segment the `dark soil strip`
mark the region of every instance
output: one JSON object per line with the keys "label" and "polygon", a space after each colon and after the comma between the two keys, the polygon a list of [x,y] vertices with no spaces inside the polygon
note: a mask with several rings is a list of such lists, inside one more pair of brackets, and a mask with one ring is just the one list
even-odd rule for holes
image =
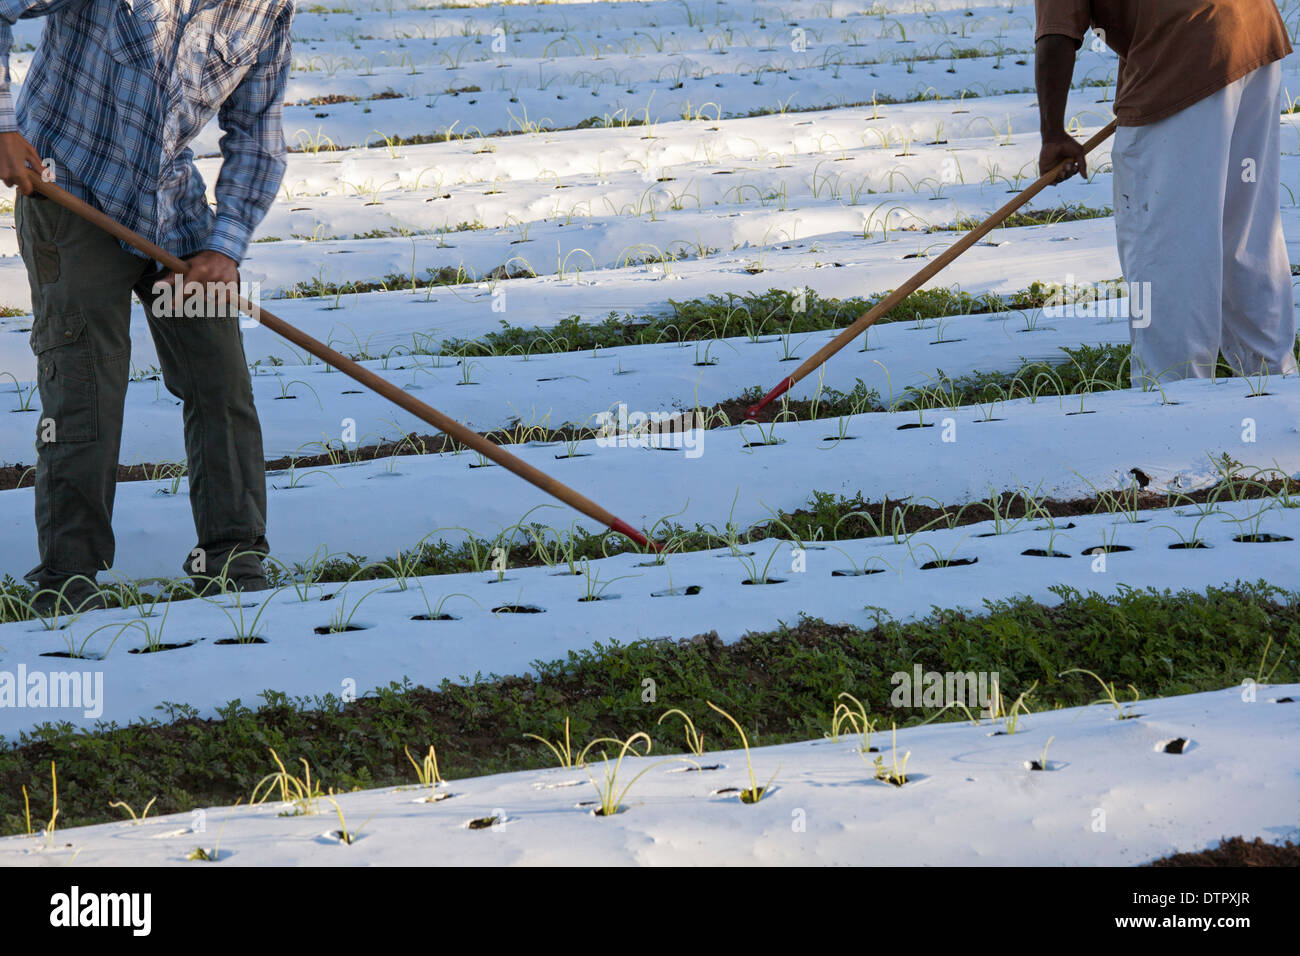
{"label": "dark soil strip", "polygon": [[1257,836],[1252,842],[1238,836],[1225,840],[1216,848],[1193,853],[1179,853],[1145,864],[1154,867],[1300,867],[1300,844],[1294,844],[1289,841],[1281,845],[1269,844]]}

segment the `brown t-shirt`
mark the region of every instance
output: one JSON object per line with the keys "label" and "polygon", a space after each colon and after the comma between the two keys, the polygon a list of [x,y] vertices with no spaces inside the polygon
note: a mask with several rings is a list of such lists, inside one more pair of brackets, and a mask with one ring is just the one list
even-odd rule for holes
{"label": "brown t-shirt", "polygon": [[1119,125],[1138,126],[1161,120],[1214,93],[1257,68],[1286,56],[1293,48],[1274,0],[1036,0],[1036,39],[1055,33],[1075,39],[1077,45],[1091,25],[1120,57],[1114,109]]}

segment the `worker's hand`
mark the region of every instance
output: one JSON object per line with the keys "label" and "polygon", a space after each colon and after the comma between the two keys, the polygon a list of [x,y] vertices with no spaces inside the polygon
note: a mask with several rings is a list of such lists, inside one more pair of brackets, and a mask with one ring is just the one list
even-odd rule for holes
{"label": "worker's hand", "polygon": [[44,166],[42,159],[32,145],[18,132],[0,133],[0,179],[6,186],[15,187],[23,195],[31,195],[34,190],[30,170],[35,170],[39,175]]}
{"label": "worker's hand", "polygon": [[1082,145],[1072,137],[1063,133],[1043,137],[1039,160],[1040,177],[1048,172],[1063,160],[1067,163],[1052,184],[1060,183],[1077,173],[1086,178],[1086,153]]}
{"label": "worker's hand", "polygon": [[175,273],[170,274],[160,281],[167,283],[166,293],[172,296],[172,316],[183,316],[187,314],[184,305],[184,299],[202,294],[206,309],[205,314],[224,316],[235,316],[238,311],[236,298],[239,279],[238,262],[220,253],[210,250],[205,250],[187,259],[188,269],[179,284]]}

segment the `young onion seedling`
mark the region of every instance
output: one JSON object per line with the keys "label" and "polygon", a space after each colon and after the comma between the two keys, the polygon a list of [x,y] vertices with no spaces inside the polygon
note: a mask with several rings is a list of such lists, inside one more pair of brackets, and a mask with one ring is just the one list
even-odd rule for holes
{"label": "young onion seedling", "polygon": [[667,717],[675,715],[679,716],[683,719],[687,746],[691,753],[701,758],[704,754],[703,736],[696,729],[690,717],[682,710],[675,708],[667,711],[661,715],[657,723],[661,725]]}
{"label": "young onion seedling", "polygon": [[740,736],[745,753],[748,774],[750,782],[750,788],[741,791],[740,798],[744,804],[757,804],[771,790],[771,785],[780,769],[780,765],[765,785],[760,788],[757,784],[753,769],[751,756],[747,736],[743,729],[734,717],[711,702],[706,700],[706,705],[722,716],[734,726]]}
{"label": "young onion seedling", "polygon": [[[618,775],[624,758],[630,750],[634,755],[643,757],[648,755],[651,749],[651,738],[644,732],[636,732],[623,741],[612,741],[620,746],[619,754],[611,769],[608,757],[603,757],[604,765],[603,769],[604,783],[598,783],[588,767],[588,775],[597,792],[600,806],[595,815],[604,817],[613,816],[621,811],[623,800],[633,784],[651,770],[666,763],[679,761],[695,765],[698,769],[699,765],[686,757],[673,757],[646,766],[619,790]],[[635,747],[640,742],[644,743],[646,749],[644,753],[637,753]]]}
{"label": "young onion seedling", "polygon": [[901,763],[899,762],[896,741],[896,725],[891,724],[892,735],[891,758],[891,765],[887,768],[884,763],[883,755],[877,755],[874,761],[875,778],[899,787],[903,786],[907,781],[905,769],[910,756],[910,750],[904,754]]}

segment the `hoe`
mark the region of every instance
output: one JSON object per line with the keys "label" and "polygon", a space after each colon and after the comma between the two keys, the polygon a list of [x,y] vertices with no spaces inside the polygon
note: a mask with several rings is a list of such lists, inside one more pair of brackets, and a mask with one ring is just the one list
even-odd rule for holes
{"label": "hoe", "polygon": [[[645,548],[660,549],[636,529],[579,492],[558,481],[335,350],[263,308],[238,296],[237,307],[261,324],[425,422],[587,516]],[[1049,171],[940,255],[830,341],[746,412],[749,419],[821,365],[882,316],[926,282],[1056,179],[1064,163]],[[179,274],[187,272],[186,263],[33,171],[32,182],[37,191]],[[1085,143],[1085,151],[1090,152],[1115,132],[1114,120]]]}
{"label": "hoe", "polygon": [[[746,412],[748,418],[755,419],[761,410],[823,364],[856,337],[948,265],[1047,186],[1055,182],[1064,165],[1062,161],[955,243],[850,325],[820,349]],[[1113,120],[1084,144],[1084,152],[1090,152],[1112,135],[1117,123]]]}
{"label": "hoe", "polygon": [[[496,444],[423,402],[354,361],[261,307],[241,297],[237,298],[237,308],[266,327],[464,445],[478,452],[542,490],[642,547],[658,550],[658,546],[630,525],[583,495],[508,452]],[[35,171],[31,177],[34,189],[179,274],[187,272],[186,263],[53,183],[44,181]]]}

